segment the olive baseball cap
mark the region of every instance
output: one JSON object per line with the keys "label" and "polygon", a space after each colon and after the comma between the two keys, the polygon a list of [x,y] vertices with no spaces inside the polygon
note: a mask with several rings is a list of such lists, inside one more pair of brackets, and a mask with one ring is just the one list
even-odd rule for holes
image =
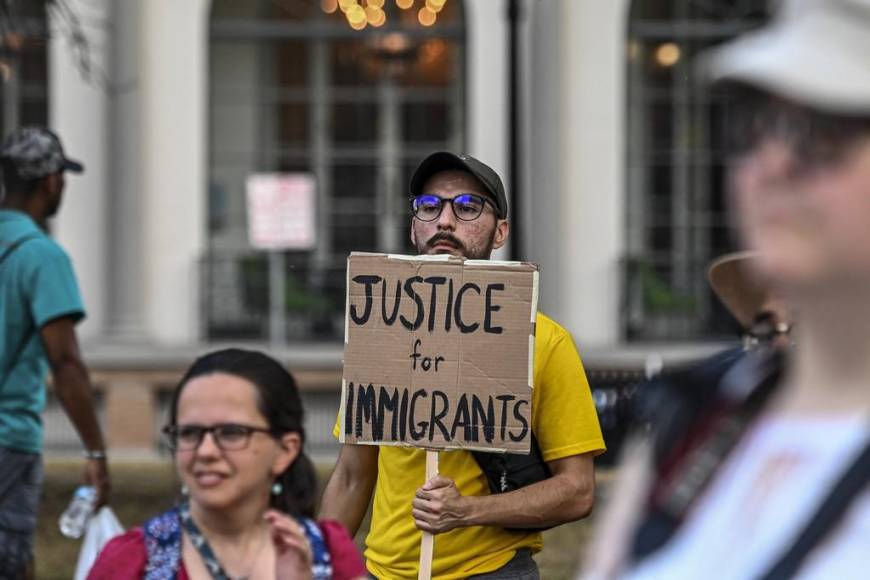
{"label": "olive baseball cap", "polygon": [[493,169],[479,160],[467,154],[459,154],[443,151],[430,154],[419,164],[410,181],[410,193],[412,198],[424,193],[423,188],[426,183],[433,175],[446,170],[458,170],[470,173],[482,183],[495,202],[497,216],[501,219],[506,219],[508,214],[508,206],[504,187],[501,179]]}

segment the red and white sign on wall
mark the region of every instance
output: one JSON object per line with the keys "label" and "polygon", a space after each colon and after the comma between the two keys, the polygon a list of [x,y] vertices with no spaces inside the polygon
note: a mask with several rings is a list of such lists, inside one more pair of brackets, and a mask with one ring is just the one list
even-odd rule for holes
{"label": "red and white sign on wall", "polygon": [[316,243],[316,199],[316,182],[313,175],[306,173],[263,173],[249,175],[246,181],[246,186],[249,240],[252,246],[259,249],[276,250],[286,249],[305,250],[312,249]]}

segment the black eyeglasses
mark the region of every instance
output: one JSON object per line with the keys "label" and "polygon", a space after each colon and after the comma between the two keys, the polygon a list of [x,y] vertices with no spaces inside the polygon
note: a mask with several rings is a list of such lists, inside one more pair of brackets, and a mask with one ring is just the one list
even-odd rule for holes
{"label": "black eyeglasses", "polygon": [[211,433],[215,444],[221,449],[227,451],[241,450],[247,447],[253,434],[259,432],[275,436],[272,429],[240,424],[227,423],[207,426],[193,424],[181,425],[170,425],[162,428],[168,445],[171,449],[186,451],[193,450],[199,447],[206,433]]}
{"label": "black eyeglasses", "polygon": [[445,198],[432,194],[423,194],[412,198],[412,210],[416,218],[422,221],[433,221],[441,215],[445,203],[450,203],[457,219],[464,221],[474,221],[482,214],[484,207],[487,203],[495,207],[490,200],[477,194],[463,193],[451,199]]}

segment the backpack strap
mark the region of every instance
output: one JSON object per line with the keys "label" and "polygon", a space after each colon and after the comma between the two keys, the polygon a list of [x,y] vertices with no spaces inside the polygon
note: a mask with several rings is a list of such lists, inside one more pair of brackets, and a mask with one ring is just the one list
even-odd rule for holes
{"label": "backpack strap", "polygon": [[[641,560],[657,550],[670,540],[726,459],[776,390],[783,365],[782,358],[777,352],[767,353],[747,353],[731,365],[724,374],[715,372],[718,385],[706,404],[693,410],[691,418],[683,422],[680,430],[668,434],[667,444],[658,446],[671,452],[657,468],[656,479],[651,490],[645,515],[635,533],[630,554],[635,562]],[[736,384],[741,392],[733,393]],[[699,385],[706,390],[710,385]]]}
{"label": "backpack strap", "polygon": [[865,490],[870,482],[870,440],[869,438],[863,450],[837,483],[831,490],[793,544],[759,580],[786,580],[794,577],[809,554],[827,535],[842,518],[857,497]]}
{"label": "backpack strap", "polygon": [[2,264],[16,249],[29,240],[34,239],[42,235],[38,233],[32,233],[23,236],[17,239],[7,246],[6,248],[0,256],[0,264]]}
{"label": "backpack strap", "polygon": [[327,544],[319,525],[313,520],[309,518],[297,518],[297,520],[302,526],[308,539],[312,549],[313,560],[312,567],[312,576],[314,580],[331,580],[333,576],[333,569],[330,555]]}
{"label": "backpack strap", "polygon": [[[488,486],[491,494],[506,493],[553,477],[549,467],[543,459],[542,452],[534,433],[531,433],[530,454],[490,452],[474,450],[470,451],[487,480]],[[536,528],[505,526],[505,529],[527,532],[547,530],[553,526],[548,526]]]}
{"label": "backpack strap", "polygon": [[[31,335],[27,334],[18,344],[8,360],[11,366],[3,370],[2,375],[0,375],[0,388],[5,383],[15,364],[25,347]],[[26,242],[32,239],[38,238],[42,234],[32,233],[23,236],[17,239],[10,244],[6,248],[0,256],[0,265],[18,248]]]}
{"label": "backpack strap", "polygon": [[[143,527],[148,558],[145,576],[145,580],[175,580],[181,561],[182,528],[187,531],[192,543],[202,557],[203,561],[213,578],[218,579],[228,578],[207,541],[190,516],[189,506],[186,502],[175,508],[148,521]],[[307,518],[296,518],[303,528],[312,550],[312,579],[317,580],[331,580],[333,576],[333,569],[327,543],[319,526],[314,520]]]}

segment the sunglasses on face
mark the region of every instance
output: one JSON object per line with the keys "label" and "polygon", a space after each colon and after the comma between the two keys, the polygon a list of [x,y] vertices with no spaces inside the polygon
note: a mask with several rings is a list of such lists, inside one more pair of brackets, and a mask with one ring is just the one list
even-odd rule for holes
{"label": "sunglasses on face", "polygon": [[164,427],[163,432],[169,447],[174,450],[187,451],[197,449],[207,433],[211,433],[213,440],[218,447],[225,451],[241,450],[247,447],[254,433],[264,433],[274,436],[274,430],[255,426],[231,423],[208,426],[193,424],[171,425]]}
{"label": "sunglasses on face", "polygon": [[416,218],[422,221],[433,221],[439,217],[446,203],[451,204],[453,212],[456,218],[463,221],[472,221],[477,219],[482,213],[486,204],[490,204],[495,209],[493,203],[486,197],[470,193],[463,193],[451,199],[442,197],[432,194],[424,194],[416,196],[411,200],[413,213]]}

